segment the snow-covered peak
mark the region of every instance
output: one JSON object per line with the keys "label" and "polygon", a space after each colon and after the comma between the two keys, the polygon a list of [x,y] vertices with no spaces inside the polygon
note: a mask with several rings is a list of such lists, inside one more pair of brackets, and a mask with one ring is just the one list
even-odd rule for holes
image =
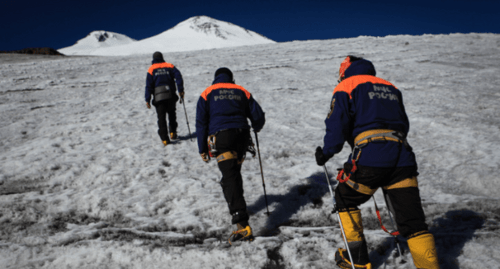
{"label": "snow-covered peak", "polygon": [[97,49],[101,48],[105,48],[117,46],[124,45],[136,42],[136,40],[129,37],[125,35],[108,31],[101,30],[97,31],[94,31],[90,33],[84,38],[77,41],[75,45],[61,49],[58,51],[66,55],[82,55],[89,54]]}
{"label": "snow-covered peak", "polygon": [[[218,23],[223,23],[219,21],[217,21],[209,17],[203,16],[198,16],[187,20],[185,24],[188,24],[190,28],[198,32],[202,32],[208,35],[212,34],[223,39],[227,39],[227,37],[223,34],[229,34],[230,36],[230,32],[225,31],[220,27]],[[230,24],[231,23],[227,23],[223,22],[226,24]]]}
{"label": "snow-covered peak", "polygon": [[104,31],[92,31],[88,36],[89,39],[94,38],[100,43],[111,44],[111,43],[115,44],[115,43],[119,44],[124,43],[128,43],[132,42],[136,40],[124,35],[112,32]]}
{"label": "snow-covered peak", "polygon": [[261,35],[241,27],[228,22],[220,21],[207,16],[197,16],[188,19],[180,23],[170,30],[187,30],[184,28],[188,28],[198,33],[203,33],[209,36],[214,36],[226,40],[228,40],[236,36],[237,33],[241,34],[241,36],[247,36],[250,38],[261,37],[257,39],[264,41],[266,40],[273,44],[273,41]]}
{"label": "snow-covered peak", "polygon": [[155,51],[168,52],[198,50],[251,45],[275,43],[274,41],[254,32],[228,22],[221,21],[205,16],[197,16],[188,19],[165,31],[155,36],[134,42],[134,40],[124,35],[103,31],[97,31],[93,32],[73,46],[58,50],[62,53],[68,55],[100,55],[109,56],[142,54],[149,54]]}

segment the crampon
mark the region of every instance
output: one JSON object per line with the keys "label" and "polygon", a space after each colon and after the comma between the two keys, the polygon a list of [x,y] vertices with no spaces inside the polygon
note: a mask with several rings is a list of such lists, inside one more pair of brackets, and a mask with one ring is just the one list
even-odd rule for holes
{"label": "crampon", "polygon": [[[335,259],[337,266],[343,269],[351,269],[353,268],[350,260],[346,250],[341,248],[340,248],[336,251],[335,255]],[[372,269],[371,263],[364,264],[364,265],[354,263],[354,268],[359,269]]]}

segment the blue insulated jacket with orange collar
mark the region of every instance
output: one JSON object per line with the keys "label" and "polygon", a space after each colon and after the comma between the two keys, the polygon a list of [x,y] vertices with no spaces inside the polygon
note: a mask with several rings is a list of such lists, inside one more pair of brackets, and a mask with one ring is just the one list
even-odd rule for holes
{"label": "blue insulated jacket with orange collar", "polygon": [[252,128],[257,132],[261,130],[265,123],[265,114],[260,106],[246,89],[236,84],[232,83],[227,75],[221,74],[215,79],[214,84],[206,89],[201,95],[197,104],[196,129],[197,137],[198,141],[199,153],[208,152],[208,147],[207,142],[208,136],[223,130],[236,128],[247,129],[251,129],[246,118],[250,119]]}
{"label": "blue insulated jacket with orange collar", "polygon": [[[404,107],[402,94],[394,85],[387,81],[369,74],[376,74],[371,61],[361,60],[352,63],[346,71],[346,77],[334,90],[329,115],[325,121],[326,129],[323,152],[329,158],[341,151],[345,142],[349,142],[349,146],[354,147],[354,138],[365,131],[382,129],[398,131],[408,135],[409,121]],[[374,167],[393,167],[412,166],[416,165],[415,157],[410,147],[398,142],[386,141],[374,141],[361,148],[360,158],[356,164]]]}
{"label": "blue insulated jacket with orange collar", "polygon": [[183,85],[183,81],[182,76],[179,70],[172,64],[162,61],[163,60],[154,59],[151,66],[149,67],[146,81],[145,96],[145,101],[149,103],[156,87],[168,85],[170,89],[175,89],[175,85],[177,85],[177,89],[180,94],[184,91]]}

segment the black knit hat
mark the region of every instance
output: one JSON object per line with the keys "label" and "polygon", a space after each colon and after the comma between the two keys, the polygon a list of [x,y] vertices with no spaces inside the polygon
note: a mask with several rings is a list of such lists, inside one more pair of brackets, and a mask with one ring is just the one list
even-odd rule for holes
{"label": "black knit hat", "polygon": [[163,60],[163,56],[161,52],[158,51],[153,54],[153,59],[156,59]]}
{"label": "black knit hat", "polygon": [[225,74],[229,76],[230,80],[233,81],[233,74],[230,69],[226,68],[227,67],[223,67],[218,69],[217,69],[214,76],[215,79],[218,75],[223,74]]}

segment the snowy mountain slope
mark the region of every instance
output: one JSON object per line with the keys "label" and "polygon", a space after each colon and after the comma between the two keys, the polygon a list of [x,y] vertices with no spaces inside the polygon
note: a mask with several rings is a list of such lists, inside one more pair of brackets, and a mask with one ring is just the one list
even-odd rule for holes
{"label": "snowy mountain slope", "polygon": [[101,55],[112,56],[123,55],[146,54],[151,54],[155,51],[168,52],[199,50],[230,47],[275,43],[275,42],[259,34],[227,22],[221,21],[205,16],[197,16],[186,20],[166,31],[155,36],[135,42],[131,42],[110,47],[100,47],[90,50],[86,49],[81,46],[75,46],[59,50],[61,52],[67,55]]}
{"label": "snowy mountain slope", "polygon": [[93,31],[88,35],[84,38],[78,41],[75,45],[57,50],[66,55],[89,55],[96,51],[100,50],[99,49],[112,47],[129,44],[137,41],[125,35],[107,31]]}
{"label": "snowy mountain slope", "polygon": [[[144,106],[144,80],[152,55],[139,55],[124,57],[69,57],[51,59],[24,56],[20,62],[0,62],[0,263],[7,268],[332,268],[335,248],[343,246],[337,224],[331,215],[332,203],[322,168],[315,165],[314,148],[322,143],[327,115],[339,65],[347,54],[357,54],[373,61],[379,77],[390,80],[402,91],[411,126],[408,140],[416,152],[419,165],[419,184],[428,225],[435,237],[441,268],[500,268],[500,210],[498,171],[500,167],[500,114],[499,105],[500,34],[453,34],[441,35],[372,37],[283,43],[199,51],[166,53],[165,58],[177,66],[184,76],[189,124],[194,131],[196,103],[202,91],[211,83],[214,71],[220,66],[232,68],[237,83],[249,90],[266,112],[267,123],[259,134],[259,140],[271,216],[267,217],[258,160],[248,157],[243,166],[245,195],[251,216],[250,223],[257,234],[265,236],[258,241],[231,248],[220,248],[216,240],[225,241],[232,229],[219,182],[220,173],[215,162],[204,164],[197,152],[196,139],[188,140],[188,130],[181,105],[177,107],[180,139],[165,149],[156,134],[156,114]],[[407,250],[402,258],[393,258],[396,249],[393,240],[380,230],[373,208],[371,200],[361,208],[373,268],[414,268]],[[349,148],[345,146],[344,151],[326,164],[331,176],[348,156]],[[391,227],[381,194],[377,192],[374,197],[381,208],[384,224]]]}

